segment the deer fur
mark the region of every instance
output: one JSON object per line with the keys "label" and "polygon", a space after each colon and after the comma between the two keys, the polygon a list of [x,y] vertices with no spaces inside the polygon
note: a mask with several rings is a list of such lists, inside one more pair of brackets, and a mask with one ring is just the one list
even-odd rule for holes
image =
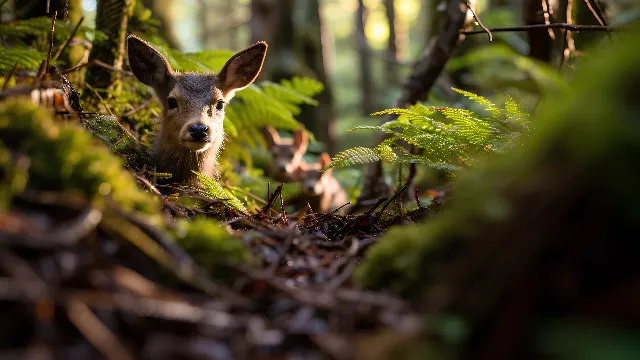
{"label": "deer fur", "polygon": [[295,130],[292,139],[281,139],[277,131],[272,127],[268,125],[263,131],[267,146],[272,155],[272,161],[268,171],[268,175],[275,180],[282,182],[293,182],[297,180],[298,171],[303,164],[303,158],[308,146],[308,134],[301,130]]}
{"label": "deer fur", "polygon": [[[348,203],[348,197],[336,178],[332,174],[333,168],[329,169],[324,172],[318,171],[330,163],[331,159],[327,153],[321,153],[319,162],[310,164],[303,164],[298,173],[298,178],[302,185],[302,194],[303,200],[311,206],[312,210],[318,213],[322,213],[332,211]],[[348,206],[342,209],[343,213],[348,211]]]}
{"label": "deer fur", "polygon": [[129,64],[133,73],[140,82],[151,87],[162,108],[160,127],[153,144],[151,155],[157,172],[172,173],[172,182],[182,182],[194,185],[198,182],[193,170],[208,176],[217,176],[218,163],[217,159],[225,138],[223,127],[224,109],[236,92],[249,86],[257,77],[261,71],[268,47],[266,43],[259,42],[239,52],[230,58],[218,74],[189,72],[183,73],[173,71],[163,55],[145,41],[130,34],[127,39]]}

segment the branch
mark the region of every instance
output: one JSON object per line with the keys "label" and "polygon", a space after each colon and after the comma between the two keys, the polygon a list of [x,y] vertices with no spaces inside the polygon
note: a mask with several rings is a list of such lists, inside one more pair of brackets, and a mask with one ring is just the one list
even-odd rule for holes
{"label": "branch", "polygon": [[490,30],[483,24],[475,12],[472,8],[468,1],[464,1],[466,6],[470,11],[478,24],[488,35],[489,39],[489,42],[492,42],[492,34]]}
{"label": "branch", "polygon": [[[577,25],[565,23],[555,23],[551,24],[539,24],[524,26],[506,27],[487,29],[491,32],[513,32],[526,31],[538,29],[563,29],[573,31],[587,31],[610,32],[617,31],[611,26],[589,25]],[[486,33],[486,30],[465,30],[460,32],[461,34],[468,35]]]}

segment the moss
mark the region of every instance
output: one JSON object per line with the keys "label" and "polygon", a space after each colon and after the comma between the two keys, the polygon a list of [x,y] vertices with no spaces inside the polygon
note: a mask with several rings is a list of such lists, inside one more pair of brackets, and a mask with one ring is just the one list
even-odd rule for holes
{"label": "moss", "polygon": [[183,220],[178,223],[178,229],[176,233],[177,243],[191,255],[197,263],[212,273],[216,273],[219,265],[223,262],[246,262],[250,261],[250,255],[242,242],[238,239],[230,235],[225,228],[218,222],[202,217],[198,217],[191,221],[187,221]]}
{"label": "moss", "polygon": [[10,205],[13,196],[22,192],[26,184],[28,178],[26,169],[29,165],[27,159],[23,157],[15,159],[11,152],[0,140],[0,210],[6,210]]}
{"label": "moss", "polygon": [[0,139],[11,151],[29,156],[30,161],[28,187],[32,189],[58,191],[75,189],[82,192],[97,203],[101,203],[107,194],[127,209],[133,209],[149,214],[158,214],[158,201],[139,189],[132,175],[122,167],[122,160],[94,141],[91,135],[79,126],[72,124],[59,125],[53,121],[49,112],[26,101],[13,101],[0,104]]}
{"label": "moss", "polygon": [[86,127],[97,137],[107,145],[115,153],[124,156],[130,164],[139,164],[147,160],[144,149],[140,145],[135,137],[118,122],[115,117],[106,115],[99,115],[95,117],[83,120]]}
{"label": "moss", "polygon": [[505,155],[488,160],[462,177],[449,205],[436,219],[423,224],[393,228],[371,248],[366,259],[356,271],[355,278],[358,283],[370,288],[387,288],[411,297],[421,294],[441,276],[442,270],[464,248],[468,251],[494,245],[500,241],[525,243],[534,239],[549,239],[547,244],[562,244],[574,240],[577,251],[590,241],[596,248],[617,247],[637,252],[637,246],[624,241],[640,234],[640,194],[636,191],[640,180],[640,171],[635,165],[640,157],[640,105],[637,101],[637,87],[640,82],[640,53],[636,49],[640,36],[637,29],[620,36],[614,43],[598,48],[599,57],[590,57],[578,71],[570,86],[571,92],[544,99],[533,123],[536,128],[524,145]]}

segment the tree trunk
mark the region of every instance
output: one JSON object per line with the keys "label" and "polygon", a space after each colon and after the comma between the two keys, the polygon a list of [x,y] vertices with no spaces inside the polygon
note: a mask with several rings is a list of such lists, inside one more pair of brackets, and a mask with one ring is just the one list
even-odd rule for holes
{"label": "tree trunk", "polygon": [[[293,30],[293,26],[291,16],[288,23],[279,25],[280,12],[290,10],[286,5],[291,5],[289,0],[283,1],[286,9],[284,9],[274,0],[252,0],[251,5],[251,12],[252,12],[250,24],[251,28],[251,44],[260,41],[266,41],[269,45],[269,61],[265,62],[262,70],[259,76],[258,80],[272,79],[274,63],[274,58],[278,55],[280,42],[276,42],[276,35],[278,31],[287,27],[290,34]],[[292,17],[292,8],[290,14]]]}
{"label": "tree trunk", "polygon": [[319,103],[318,107],[304,106],[299,117],[306,127],[313,132],[317,139],[326,145],[326,151],[333,155],[335,148],[335,108],[331,82],[328,75],[324,61],[324,48],[321,40],[323,31],[319,0],[310,0],[302,1],[298,0],[298,4],[303,6],[302,12],[301,22],[296,28],[296,33],[304,35],[300,38],[302,57],[302,63],[306,64],[313,73],[316,79],[322,82],[325,86],[325,90],[316,97]]}
{"label": "tree trunk", "polygon": [[160,36],[173,48],[179,48],[179,42],[175,34],[175,29],[174,25],[175,17],[172,7],[173,0],[142,0],[142,4],[147,8],[151,10],[154,17],[158,19],[161,25],[159,29]]}
{"label": "tree trunk", "polygon": [[398,60],[398,50],[396,34],[396,28],[394,0],[384,0],[384,4],[386,9],[386,16],[389,28],[389,34],[387,48],[388,61],[386,61],[386,84],[392,84],[397,82],[398,74],[398,68],[397,64]]}
{"label": "tree trunk", "polygon": [[[98,60],[117,70],[122,69],[124,51],[128,20],[136,0],[99,0],[98,4],[96,18],[96,29],[105,33],[107,36],[105,40],[98,41],[94,41],[92,49],[89,56],[89,61]],[[116,78],[120,77],[121,73],[101,66],[97,66],[92,64],[87,70],[85,77],[86,83],[95,88],[101,89],[105,89],[111,86]]]}
{"label": "tree trunk", "polygon": [[358,0],[358,7],[355,18],[356,28],[355,36],[356,40],[356,47],[358,51],[360,77],[361,97],[360,107],[362,115],[367,116],[376,110],[375,89],[375,85],[373,81],[372,58],[372,53],[367,40],[365,32],[365,27],[367,14],[367,10],[364,4],[363,0]]}
{"label": "tree trunk", "polygon": [[[553,53],[554,43],[558,40],[562,40],[562,35],[560,31],[535,29],[527,32],[530,47],[529,56],[544,62],[551,63],[553,59]],[[558,4],[559,0],[525,0],[523,11],[524,23],[528,25],[545,24],[545,14],[543,10],[549,4],[549,11],[548,20],[553,23],[556,17],[560,19],[564,19],[564,14],[560,11]],[[558,13],[561,16],[557,17]]]}

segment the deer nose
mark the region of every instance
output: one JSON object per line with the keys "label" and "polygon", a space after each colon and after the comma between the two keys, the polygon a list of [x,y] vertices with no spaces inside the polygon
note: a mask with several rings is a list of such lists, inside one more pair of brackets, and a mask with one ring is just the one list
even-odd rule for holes
{"label": "deer nose", "polygon": [[195,124],[190,126],[189,131],[190,134],[193,139],[197,141],[205,139],[207,136],[208,126],[203,124]]}
{"label": "deer nose", "polygon": [[279,164],[279,168],[278,168],[281,173],[287,172],[286,171],[286,166],[281,164],[280,166]]}

